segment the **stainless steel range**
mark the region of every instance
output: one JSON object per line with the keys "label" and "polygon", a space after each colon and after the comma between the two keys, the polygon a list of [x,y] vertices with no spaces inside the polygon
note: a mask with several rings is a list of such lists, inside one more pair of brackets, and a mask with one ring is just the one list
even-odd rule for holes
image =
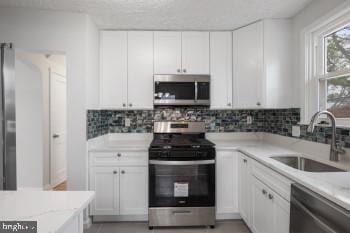
{"label": "stainless steel range", "polygon": [[209,226],[214,227],[215,223],[215,145],[211,142],[205,139],[205,127],[204,122],[155,122],[154,127],[154,138],[149,149],[149,225],[150,229],[158,226]]}

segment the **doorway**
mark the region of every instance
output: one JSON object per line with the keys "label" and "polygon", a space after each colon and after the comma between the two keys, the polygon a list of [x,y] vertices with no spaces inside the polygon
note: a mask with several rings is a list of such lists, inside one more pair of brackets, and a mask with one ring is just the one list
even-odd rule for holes
{"label": "doorway", "polygon": [[66,58],[64,54],[50,53],[41,53],[21,51],[16,51],[16,99],[17,121],[17,155],[18,189],[25,189],[58,190],[66,190],[67,168],[67,162],[66,153],[67,149],[66,134],[66,110],[67,100],[66,96],[67,90],[66,63]]}

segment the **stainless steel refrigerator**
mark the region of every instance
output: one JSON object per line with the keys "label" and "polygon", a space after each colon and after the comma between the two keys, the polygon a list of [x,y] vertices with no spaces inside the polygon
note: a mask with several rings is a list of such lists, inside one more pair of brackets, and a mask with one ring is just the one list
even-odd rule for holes
{"label": "stainless steel refrigerator", "polygon": [[14,49],[11,43],[0,43],[0,47],[1,51],[0,56],[0,123],[0,190],[17,190],[16,167],[16,131],[15,108],[15,70],[14,72],[15,58]]}

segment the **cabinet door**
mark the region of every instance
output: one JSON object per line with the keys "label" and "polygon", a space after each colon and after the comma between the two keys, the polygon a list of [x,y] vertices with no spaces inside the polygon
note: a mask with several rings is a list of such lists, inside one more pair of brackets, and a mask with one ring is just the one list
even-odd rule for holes
{"label": "cabinet door", "polygon": [[260,108],[263,104],[263,64],[263,24],[259,22],[237,30],[233,32],[233,70],[234,108]]}
{"label": "cabinet door", "polygon": [[281,197],[281,196],[274,192],[270,190],[270,195],[272,196],[269,196],[271,202],[273,206],[273,229],[274,229],[273,233],[289,233],[290,219],[290,203]]}
{"label": "cabinet door", "polygon": [[210,68],[209,59],[209,55],[210,51],[209,46],[209,32],[182,32],[182,72],[185,74],[210,74],[209,66]]}
{"label": "cabinet door", "polygon": [[119,212],[119,204],[118,206],[119,198],[119,178],[118,169],[114,167],[92,167],[90,171],[90,190],[95,191],[96,195],[95,199],[93,201],[90,206],[90,210],[92,215],[117,215]]}
{"label": "cabinet door", "polygon": [[211,108],[216,109],[228,109],[232,108],[232,49],[232,32],[210,32],[210,63],[211,85]]}
{"label": "cabinet door", "polygon": [[251,223],[251,194],[252,190],[251,185],[251,160],[246,156],[242,154],[239,154],[238,159],[238,201],[239,211],[242,218],[246,223],[249,227]]}
{"label": "cabinet door", "polygon": [[120,170],[120,215],[143,215],[147,214],[148,208],[148,171],[147,167],[121,167]]}
{"label": "cabinet door", "polygon": [[181,32],[154,32],[154,74],[180,74],[182,69],[181,64]]}
{"label": "cabinet door", "polygon": [[127,32],[115,31],[102,31],[101,34],[100,51],[101,53],[100,58],[101,76],[100,87],[101,107],[106,108],[113,108],[122,109],[126,107],[127,99]]}
{"label": "cabinet door", "polygon": [[223,214],[227,214],[238,213],[237,200],[237,153],[232,151],[217,151],[216,172],[216,183],[217,211],[217,215]]}
{"label": "cabinet door", "polygon": [[252,204],[252,224],[251,226],[254,233],[269,233],[274,232],[273,225],[273,207],[271,202],[268,198],[269,190],[266,185],[254,177],[253,179]]}
{"label": "cabinet door", "polygon": [[137,32],[128,32],[128,109],[153,109],[153,32],[145,32],[139,31]]}

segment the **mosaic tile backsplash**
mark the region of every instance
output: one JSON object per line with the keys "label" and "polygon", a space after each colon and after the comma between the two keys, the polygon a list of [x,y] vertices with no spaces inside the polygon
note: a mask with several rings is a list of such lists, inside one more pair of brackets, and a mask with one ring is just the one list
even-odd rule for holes
{"label": "mosaic tile backsplash", "polygon": [[[204,121],[206,124],[206,132],[265,132],[292,137],[292,126],[297,125],[300,120],[300,109],[296,108],[290,109],[260,110],[212,110],[205,108],[158,108],[153,110],[118,111],[114,110],[87,110],[87,139],[94,138],[109,133],[153,133],[153,121],[178,121],[182,120],[191,121]],[[317,127],[314,134],[306,133],[307,125],[301,125],[301,139],[322,143],[330,143],[331,133],[331,128]],[[337,128],[337,138],[345,147],[350,148],[350,129]],[[247,124],[247,115],[252,117],[252,124]],[[125,119],[130,119],[130,127],[125,127]]]}

